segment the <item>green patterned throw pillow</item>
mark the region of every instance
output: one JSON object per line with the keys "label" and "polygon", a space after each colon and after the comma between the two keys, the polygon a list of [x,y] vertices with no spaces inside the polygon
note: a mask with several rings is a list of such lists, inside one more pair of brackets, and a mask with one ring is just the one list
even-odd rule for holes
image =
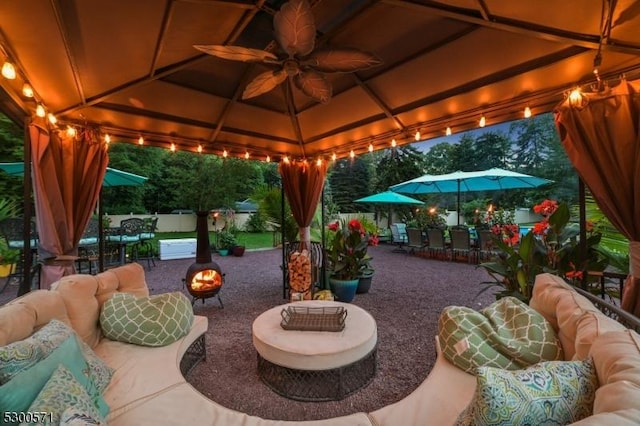
{"label": "green patterned throw pillow", "polygon": [[455,425],[496,425],[563,425],[575,422],[592,415],[595,393],[598,387],[598,379],[592,360],[588,359],[583,361],[555,361],[543,362],[523,370],[510,371],[489,367],[478,367],[476,392],[472,401],[457,419]]}
{"label": "green patterned throw pillow", "polygon": [[513,297],[504,297],[479,312],[467,307],[451,306],[444,309],[439,318],[438,330],[439,340],[443,354],[447,360],[466,372],[474,374],[477,367],[486,366],[515,370],[544,361],[562,360],[562,348],[554,330],[544,317],[521,301]]}
{"label": "green patterned throw pillow", "polygon": [[101,311],[100,320],[102,331],[108,339],[146,346],[163,346],[173,343],[188,333],[194,321],[192,305],[182,292],[173,292],[153,296],[139,297],[126,293],[117,293],[104,303]]}
{"label": "green patterned throw pillow", "polygon": [[85,422],[81,424],[103,424],[104,420],[97,410],[85,388],[78,382],[73,374],[63,365],[59,365],[48,381],[40,392],[27,411],[29,413],[40,413],[36,418],[32,416],[32,421],[25,422],[28,424],[60,424],[62,417],[66,410],[72,407],[77,412],[83,412],[87,419],[92,419],[95,423],[89,423]]}

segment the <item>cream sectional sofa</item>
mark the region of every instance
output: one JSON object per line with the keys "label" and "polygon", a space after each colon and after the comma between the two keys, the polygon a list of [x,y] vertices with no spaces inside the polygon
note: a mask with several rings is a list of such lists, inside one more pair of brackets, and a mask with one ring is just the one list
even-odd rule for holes
{"label": "cream sectional sofa", "polygon": [[[111,408],[107,420],[110,425],[275,425],[294,424],[321,425],[451,425],[471,399],[475,389],[475,378],[452,365],[440,355],[436,337],[438,358],[432,372],[417,389],[405,398],[371,413],[360,413],[318,421],[290,422],[263,419],[228,409],[204,397],[185,380],[182,372],[188,370],[189,363],[200,359],[204,345],[203,336],[207,329],[207,317],[196,316],[191,331],[179,341],[164,347],[146,347],[112,341],[102,336],[98,321],[101,305],[115,292],[128,292],[139,295],[148,295],[143,268],[137,264],[130,264],[95,275],[76,275],[65,277],[53,285],[51,291],[37,290],[0,308],[0,346],[25,338],[54,318],[69,324],[115,372],[103,398]],[[548,274],[538,276],[531,305],[546,317],[557,331],[568,358],[593,357],[601,386],[597,392],[593,416],[577,423],[581,425],[618,424],[640,424],[640,336],[602,314],[590,301],[573,290],[559,278]]]}

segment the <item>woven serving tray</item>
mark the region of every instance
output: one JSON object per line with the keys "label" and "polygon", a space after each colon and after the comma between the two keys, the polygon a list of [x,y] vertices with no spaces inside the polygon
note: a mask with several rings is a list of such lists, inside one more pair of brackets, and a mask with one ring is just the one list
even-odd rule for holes
{"label": "woven serving tray", "polygon": [[335,332],[344,330],[347,311],[342,307],[316,307],[291,306],[282,309],[281,314],[282,318],[281,327],[287,330],[316,331],[330,331]]}

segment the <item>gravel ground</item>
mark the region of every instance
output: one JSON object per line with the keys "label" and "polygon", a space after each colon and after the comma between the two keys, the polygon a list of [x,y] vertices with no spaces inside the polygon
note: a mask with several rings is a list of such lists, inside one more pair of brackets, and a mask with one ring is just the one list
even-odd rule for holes
{"label": "gravel ground", "polygon": [[[391,245],[381,245],[370,249],[376,271],[370,292],[356,296],[353,303],[372,313],[378,325],[378,372],[369,385],[340,401],[324,402],[302,402],[280,397],[259,380],[256,370],[256,355],[251,338],[251,323],[263,311],[286,302],[282,296],[281,251],[276,249],[263,251],[247,251],[243,257],[213,257],[226,275],[225,283],[220,292],[224,309],[215,298],[195,302],[195,314],[207,316],[210,322],[207,337],[207,360],[194,368],[186,379],[202,394],[226,407],[264,418],[287,420],[304,420],[328,418],[362,411],[369,412],[402,399],[414,390],[427,376],[435,361],[434,337],[437,333],[438,315],[445,306],[456,305],[481,308],[495,300],[490,291],[476,297],[481,282],[489,278],[484,270],[473,265],[427,259],[402,253],[393,253]],[[193,260],[156,261],[157,266],[145,273],[152,294],[180,290],[187,294],[182,283],[186,270]],[[0,295],[0,303],[4,303],[16,291],[13,285]]]}

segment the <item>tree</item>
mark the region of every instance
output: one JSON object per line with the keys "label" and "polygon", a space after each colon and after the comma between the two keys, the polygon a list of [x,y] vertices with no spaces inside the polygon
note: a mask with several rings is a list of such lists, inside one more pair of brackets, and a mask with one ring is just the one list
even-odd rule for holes
{"label": "tree", "polygon": [[549,114],[544,114],[533,118],[515,121],[511,124],[509,132],[514,140],[513,149],[513,163],[518,171],[527,174],[537,174],[551,155],[551,146],[558,137],[553,121],[553,117]]}
{"label": "tree", "polygon": [[473,136],[467,133],[462,136],[458,144],[454,145],[451,156],[453,169],[451,172],[458,171],[474,171],[479,170],[477,166],[477,159],[474,147],[475,140]]}
{"label": "tree", "polygon": [[425,167],[426,165],[425,173],[437,175],[451,172],[455,170],[452,163],[452,155],[455,146],[447,142],[442,142],[431,147],[424,155]]}
{"label": "tree", "polygon": [[352,160],[345,159],[336,161],[328,177],[328,181],[331,188],[332,200],[338,207],[341,212],[354,212],[365,211],[368,207],[358,203],[352,202],[356,199],[369,195],[371,192],[371,175],[369,165],[367,161],[364,157],[358,157]]}
{"label": "tree", "polygon": [[[23,162],[24,132],[22,128],[16,125],[4,115],[0,113],[0,157],[2,161],[11,162]],[[0,192],[2,199],[12,200],[22,207],[23,191],[23,178],[10,176],[0,171]]]}
{"label": "tree", "polygon": [[505,169],[509,167],[508,160],[510,156],[510,151],[511,141],[506,135],[500,132],[486,132],[476,138],[473,145],[474,159],[476,170],[485,170],[496,167]]}

